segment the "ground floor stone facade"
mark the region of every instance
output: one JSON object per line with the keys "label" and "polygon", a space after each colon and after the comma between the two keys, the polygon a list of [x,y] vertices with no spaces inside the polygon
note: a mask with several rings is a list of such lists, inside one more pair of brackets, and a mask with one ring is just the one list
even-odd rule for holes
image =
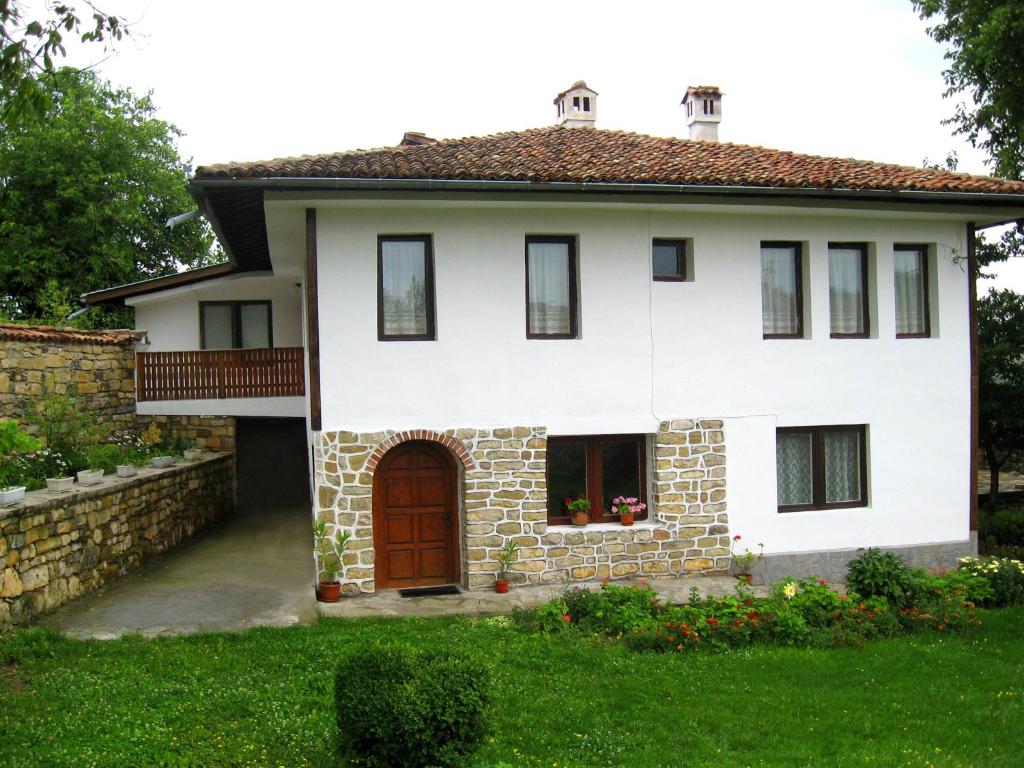
{"label": "ground floor stone facade", "polygon": [[24,504],[0,509],[0,632],[9,629],[98,587],[152,555],[167,550],[233,508],[234,458],[221,452],[196,462],[180,464],[164,469],[142,469],[133,479],[107,478],[100,484],[54,496],[44,490],[27,494]]}
{"label": "ground floor stone facade", "polygon": [[231,416],[167,415],[136,415],[137,429],[141,432],[146,430],[151,423],[156,423],[163,435],[164,439],[168,441],[183,440],[197,448],[205,450],[234,452],[236,447],[236,418]]}
{"label": "ground floor stone facade", "polygon": [[491,587],[498,572],[497,554],[509,539],[520,546],[512,577],[515,583],[537,584],[625,578],[640,575],[652,577],[725,573],[729,566],[729,536],[726,494],[726,447],[722,421],[715,419],[674,419],[660,423],[658,432],[648,436],[650,518],[631,527],[607,523],[580,528],[548,524],[546,467],[547,435],[546,427],[516,425],[487,428],[363,432],[329,431],[314,434],[314,513],[332,529],[352,532],[342,588],[349,593],[374,592],[373,490],[375,469],[388,450],[402,443],[417,440],[437,443],[448,449],[460,470],[459,536],[462,584],[470,588]]}

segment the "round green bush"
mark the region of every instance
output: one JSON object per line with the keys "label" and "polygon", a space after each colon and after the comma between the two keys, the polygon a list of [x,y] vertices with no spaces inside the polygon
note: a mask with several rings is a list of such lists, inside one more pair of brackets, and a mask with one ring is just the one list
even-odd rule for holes
{"label": "round green bush", "polygon": [[490,677],[488,668],[479,661],[444,650],[424,652],[401,646],[378,646],[358,650],[345,657],[338,667],[335,682],[336,715],[342,752],[349,757],[360,758],[360,764],[378,768],[419,768],[462,765],[465,757],[473,753],[488,734],[488,707],[490,703]]}

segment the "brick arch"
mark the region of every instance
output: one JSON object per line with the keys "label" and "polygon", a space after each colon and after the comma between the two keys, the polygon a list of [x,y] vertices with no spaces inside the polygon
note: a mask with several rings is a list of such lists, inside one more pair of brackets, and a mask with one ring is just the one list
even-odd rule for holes
{"label": "brick arch", "polygon": [[411,441],[428,441],[437,443],[449,449],[466,469],[470,470],[474,468],[472,459],[462,444],[451,436],[432,430],[412,430],[397,433],[383,441],[374,451],[366,462],[366,471],[373,472],[385,454],[391,449],[400,444]]}

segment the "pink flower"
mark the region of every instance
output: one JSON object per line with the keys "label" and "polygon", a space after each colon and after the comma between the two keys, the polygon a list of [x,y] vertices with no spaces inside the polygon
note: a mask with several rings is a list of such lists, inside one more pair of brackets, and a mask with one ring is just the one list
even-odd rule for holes
{"label": "pink flower", "polygon": [[823,578],[820,578],[818,582],[820,586],[821,585],[827,585],[827,580]]}
{"label": "pink flower", "polygon": [[568,614],[563,614],[562,616],[562,620],[567,623],[571,622],[571,616]]}

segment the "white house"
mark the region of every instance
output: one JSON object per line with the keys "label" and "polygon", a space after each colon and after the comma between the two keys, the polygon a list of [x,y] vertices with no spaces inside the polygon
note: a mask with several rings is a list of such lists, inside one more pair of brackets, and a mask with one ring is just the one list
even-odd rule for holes
{"label": "white house", "polygon": [[[682,102],[692,138],[659,138],[596,128],[597,93],[578,82],[556,99],[556,126],[441,142],[410,133],[394,148],[197,168],[191,190],[231,259],[224,265],[91,294],[88,301],[125,301],[153,343],[138,366],[140,413],[304,417],[309,441],[314,514],[354,534],[346,590],[449,583],[485,588],[495,580],[497,550],[510,537],[521,545],[517,578],[528,583],[726,571],[732,536],[765,548],[768,573],[841,575],[858,548],[880,545],[924,565],[945,565],[974,548],[976,390],[972,274],[974,230],[1024,217],[1024,182],[800,154],[717,142],[723,94],[715,87],[689,88]],[[617,496],[638,496],[649,510],[630,528],[608,511]],[[570,526],[565,501],[580,496],[594,503],[587,527]]]}

